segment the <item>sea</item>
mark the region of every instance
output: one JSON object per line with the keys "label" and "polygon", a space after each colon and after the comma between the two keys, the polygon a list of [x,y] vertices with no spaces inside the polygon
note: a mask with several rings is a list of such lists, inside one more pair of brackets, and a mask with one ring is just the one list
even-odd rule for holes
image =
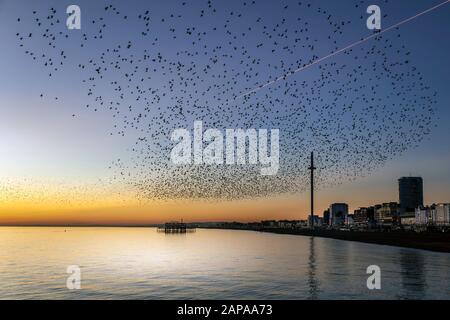
{"label": "sea", "polygon": [[[405,248],[305,236],[287,235],[238,230],[198,229],[194,232],[182,234],[166,234],[154,228],[120,227],[0,227],[0,299],[240,299],[290,299],[335,299],[339,300],[368,299],[450,299],[450,254]],[[368,285],[368,281],[373,284],[374,276],[379,280],[379,288]],[[374,266],[379,273],[373,274]]]}

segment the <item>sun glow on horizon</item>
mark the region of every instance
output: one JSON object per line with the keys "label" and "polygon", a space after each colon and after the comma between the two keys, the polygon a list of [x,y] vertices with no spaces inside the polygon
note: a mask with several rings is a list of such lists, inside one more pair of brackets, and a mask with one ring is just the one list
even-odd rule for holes
{"label": "sun glow on horizon", "polygon": [[0,224],[135,224],[160,223],[168,220],[203,221],[258,221],[265,217],[269,219],[277,216],[281,218],[287,215],[299,216],[299,206],[298,199],[292,196],[276,197],[269,199],[254,199],[235,201],[211,201],[186,199],[160,200],[139,200],[132,187],[115,183],[107,183],[100,181],[85,183],[70,182],[58,179],[39,179],[33,178],[11,179],[2,178],[0,182]]}

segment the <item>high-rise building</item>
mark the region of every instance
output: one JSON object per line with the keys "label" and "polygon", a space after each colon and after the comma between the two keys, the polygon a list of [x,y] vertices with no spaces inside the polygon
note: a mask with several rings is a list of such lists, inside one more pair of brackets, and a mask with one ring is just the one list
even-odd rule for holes
{"label": "high-rise building", "polygon": [[423,181],[421,177],[403,177],[398,180],[399,186],[399,195],[400,213],[403,215],[409,213],[415,213],[415,209],[423,206]]}
{"label": "high-rise building", "polygon": [[329,209],[326,209],[323,213],[323,224],[328,225],[330,224],[330,214]]}
{"label": "high-rise building", "polygon": [[346,221],[348,213],[348,205],[345,203],[335,203],[330,206],[329,210],[330,214],[330,225],[333,226],[337,226],[344,225]]}

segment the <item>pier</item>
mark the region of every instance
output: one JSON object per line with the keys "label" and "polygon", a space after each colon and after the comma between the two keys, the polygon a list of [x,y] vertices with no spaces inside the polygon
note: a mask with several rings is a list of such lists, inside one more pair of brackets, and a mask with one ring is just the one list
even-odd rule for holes
{"label": "pier", "polygon": [[192,226],[187,225],[186,223],[180,222],[167,222],[162,226],[158,227],[158,232],[171,233],[182,233],[195,232],[196,228]]}

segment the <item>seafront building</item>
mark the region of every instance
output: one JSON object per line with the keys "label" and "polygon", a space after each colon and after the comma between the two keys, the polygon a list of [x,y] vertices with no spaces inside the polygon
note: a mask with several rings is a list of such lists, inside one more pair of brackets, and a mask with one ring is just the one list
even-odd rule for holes
{"label": "seafront building", "polygon": [[377,224],[375,218],[375,211],[381,207],[381,205],[375,205],[377,206],[363,207],[354,210],[353,219],[354,220],[353,227],[356,229],[364,230],[367,229],[372,229],[377,227]]}
{"label": "seafront building", "polygon": [[450,225],[450,203],[442,203],[435,205],[431,213],[431,217],[434,224],[437,225]]}
{"label": "seafront building", "polygon": [[406,216],[410,215],[415,212],[415,208],[423,207],[423,181],[421,177],[403,177],[398,180],[399,194],[399,207],[401,216]]}
{"label": "seafront building", "polygon": [[[347,203],[333,203],[323,213],[323,217],[313,216],[315,227],[325,229],[350,230],[365,231],[363,230],[386,231],[397,230],[401,229],[422,232],[427,230],[450,231],[450,203],[444,203],[434,204],[427,206],[423,206],[423,182],[421,177],[405,177],[399,179],[399,196],[400,202],[388,202],[371,206],[358,208],[353,211],[353,214],[349,214],[349,207]],[[303,229],[310,228],[311,224],[311,217],[309,214],[307,220],[268,220],[255,223],[221,223],[219,226],[236,229],[252,229],[256,230],[265,229]]]}
{"label": "seafront building", "polygon": [[435,204],[428,206],[420,207],[415,210],[415,225],[426,225],[441,226],[445,226],[450,225],[450,204],[442,203],[440,204]]}
{"label": "seafront building", "polygon": [[399,223],[399,213],[400,207],[398,203],[396,202],[391,202],[387,203],[384,203],[380,205],[376,206],[375,213],[374,211],[375,220],[376,220],[378,224],[385,225],[390,225]]}
{"label": "seafront building", "polygon": [[[314,226],[317,227],[322,227],[323,225],[323,223],[324,219],[316,215],[314,215],[314,219],[313,223],[314,221]],[[311,225],[311,216],[308,216],[308,225]]]}
{"label": "seafront building", "polygon": [[430,206],[423,206],[415,209],[415,224],[419,226],[421,226],[433,224],[433,211],[435,210],[434,205]]}
{"label": "seafront building", "polygon": [[351,228],[359,230],[364,229],[380,228],[385,229],[395,229],[403,227],[414,228],[440,227],[446,228],[450,227],[450,203],[441,203],[428,206],[423,206],[423,179],[420,177],[403,177],[398,179],[399,195],[399,202],[389,202],[375,205],[368,207],[361,207],[354,210],[352,218],[349,218],[347,205],[338,203],[333,204],[324,212],[323,221],[332,228],[343,226],[342,219],[345,221],[345,225]]}
{"label": "seafront building", "polygon": [[330,213],[329,209],[326,209],[323,213],[323,224],[328,226],[329,224],[330,226]]}
{"label": "seafront building", "polygon": [[335,203],[331,204],[329,209],[330,217],[330,225],[333,227],[338,227],[344,225],[347,220],[348,212],[348,204],[344,203]]}

